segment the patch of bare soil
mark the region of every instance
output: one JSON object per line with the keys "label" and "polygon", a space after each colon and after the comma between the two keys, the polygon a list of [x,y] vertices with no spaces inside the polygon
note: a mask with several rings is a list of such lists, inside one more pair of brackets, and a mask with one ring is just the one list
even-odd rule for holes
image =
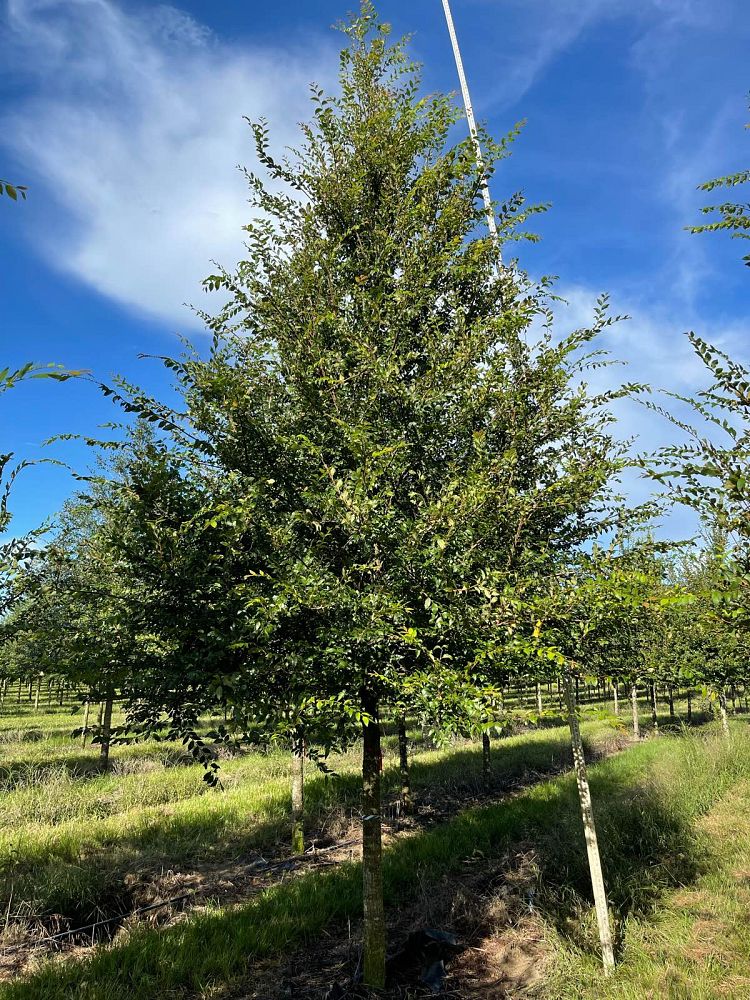
{"label": "patch of bare soil", "polygon": [[[14,978],[51,955],[82,955],[97,943],[112,940],[119,931],[138,925],[164,926],[184,920],[190,912],[212,905],[230,906],[246,902],[250,897],[282,881],[315,868],[327,867],[361,858],[360,825],[342,810],[309,835],[310,846],[304,856],[292,856],[282,847],[266,856],[197,864],[186,870],[143,870],[126,875],[112,898],[103,902],[93,917],[84,921],[69,915],[54,914],[8,922],[0,933],[0,982]],[[541,966],[535,919],[520,921],[515,903],[508,912],[507,921],[498,923],[504,893],[513,892],[513,879],[505,871],[502,890],[491,905],[499,908],[488,927],[503,926],[502,942],[494,930],[481,937],[477,924],[469,934],[455,915],[448,914],[466,948],[453,964],[471,991],[450,995],[489,998],[521,995],[519,983],[528,988]],[[529,770],[510,779],[495,778],[487,787],[475,782],[436,786],[424,792],[406,815],[396,799],[384,805],[384,845],[447,821],[464,810],[517,794],[535,783],[571,769],[567,761],[542,772]],[[359,947],[356,927],[344,928],[344,950],[332,943],[341,940],[340,927],[330,941],[325,933],[319,944],[330,983],[339,971],[349,970]],[[446,918],[444,909],[430,917],[425,916],[425,902],[446,898],[433,886],[424,892],[419,916],[408,929],[400,918],[392,939],[424,926],[441,927]],[[264,963],[273,973],[260,992],[248,993],[247,998],[324,997],[326,992],[262,992],[286,980],[275,961]],[[477,912],[488,913],[486,862],[482,859],[482,888],[463,877],[449,887],[459,901],[465,891],[476,895]],[[599,760],[622,751],[630,742],[628,735],[614,730],[611,737],[590,750],[588,760]],[[303,965],[315,964],[316,944],[299,957]],[[298,991],[307,974],[291,969],[289,974]]]}
{"label": "patch of bare soil", "polygon": [[462,871],[426,888],[414,902],[396,912],[388,933],[398,947],[389,960],[389,981],[386,990],[373,993],[358,984],[361,931],[360,925],[337,926],[317,942],[278,961],[253,963],[245,985],[217,992],[217,1000],[363,1000],[377,997],[381,1000],[410,1000],[435,994],[422,980],[425,969],[422,951],[409,955],[409,943],[437,927],[440,938],[451,938],[456,942],[445,950],[445,974],[438,977],[441,995],[458,1000],[496,1000],[513,997],[534,997],[545,972],[547,960],[543,923],[532,906],[538,875],[533,849],[517,849],[492,865],[481,855],[467,862]]}

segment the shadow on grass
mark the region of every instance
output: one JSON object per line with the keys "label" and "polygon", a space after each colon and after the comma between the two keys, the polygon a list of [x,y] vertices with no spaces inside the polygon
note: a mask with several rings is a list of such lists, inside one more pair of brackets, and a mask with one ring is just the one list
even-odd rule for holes
{"label": "shadow on grass", "polygon": [[[6,989],[7,1000],[92,1000],[105,996],[110,1000],[155,1000],[166,995],[229,997],[248,976],[248,962],[303,947],[325,929],[333,945],[346,920],[361,915],[360,868],[355,862],[322,872],[314,871],[275,886],[236,909],[193,914],[188,921],[160,930],[137,929],[119,945],[95,952],[83,962],[52,965]],[[592,768],[592,783],[610,900],[621,916],[650,909],[664,889],[691,880],[702,867],[704,846],[693,831],[695,817],[739,777],[750,775],[750,749],[746,738],[733,755],[693,739],[650,741]],[[390,914],[397,913],[426,890],[463,870],[467,859],[486,859],[488,867],[516,844],[533,845],[538,860],[540,887],[538,913],[570,934],[570,923],[590,893],[576,787],[571,774],[538,784],[502,803],[469,810],[430,831],[398,841],[386,853],[384,867],[385,892]]]}
{"label": "shadow on grass", "polygon": [[[42,839],[18,844],[0,867],[0,906],[6,906],[11,893],[38,915],[53,912],[77,919],[100,911],[102,896],[112,896],[117,884],[133,873],[229,861],[238,866],[257,857],[259,851],[285,854],[289,833],[290,794],[282,780],[275,791],[253,799],[252,784],[235,784],[225,792],[206,789],[205,794],[145,809],[142,820],[134,813],[132,825],[119,828],[117,815],[86,820],[86,826],[66,824]],[[492,757],[493,779],[488,789],[482,785],[481,747],[416,755],[412,762],[412,781],[417,811],[416,826],[433,823],[456,813],[470,799],[487,801],[508,790],[571,767],[571,754],[567,729],[532,733],[524,738],[494,741]],[[359,815],[361,779],[355,772],[330,777],[313,771],[306,782],[305,800],[308,830],[321,845],[333,842]],[[399,782],[398,768],[390,765],[384,772],[384,815],[396,817]],[[424,824],[420,823],[419,808],[423,806]],[[597,752],[592,745],[589,756],[595,757]]]}

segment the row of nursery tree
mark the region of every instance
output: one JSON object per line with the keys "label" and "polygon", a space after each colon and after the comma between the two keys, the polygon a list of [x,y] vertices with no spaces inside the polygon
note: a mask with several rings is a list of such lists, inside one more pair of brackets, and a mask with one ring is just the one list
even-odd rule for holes
{"label": "row of nursery tree", "polygon": [[[510,690],[559,691],[569,715],[605,965],[612,966],[612,941],[579,732],[575,688],[595,677],[617,699],[704,687],[725,713],[726,695],[745,688],[749,533],[747,463],[750,374],[697,338],[692,342],[716,384],[692,402],[701,428],[679,424],[680,445],[639,462],[674,498],[697,508],[711,526],[705,546],[674,549],[654,541],[649,526],[658,504],[630,509],[620,495],[620,475],[635,460],[617,436],[610,405],[618,398],[645,394],[639,384],[594,394],[586,372],[605,363],[599,336],[615,321],[602,298],[588,328],[560,337],[553,328],[551,282],[533,280],[502,256],[536,211],[517,193],[496,208],[498,240],[483,232],[482,185],[509,150],[515,132],[499,142],[482,134],[483,163],[471,139],[451,143],[459,115],[450,97],[420,95],[418,71],[367,2],[348,25],[337,96],[312,88],[312,120],[302,127],[301,147],[277,159],[264,122],[251,127],[264,177],[247,174],[254,215],[246,227],[246,256],[234,270],[219,270],[204,283],[225,302],[217,315],[201,314],[211,334],[210,349],[161,360],[174,375],[178,404],[168,405],[120,379],[102,389],[131,419],[117,441],[90,441],[98,463],[49,534],[3,547],[3,677],[30,680],[52,675],[104,705],[96,737],[109,749],[113,701],[121,700],[127,721],[114,736],[182,738],[216,781],[216,745],[284,743],[293,751],[293,842],[303,847],[303,763],[362,740],[364,979],[375,986],[384,981],[386,938],[381,872],[381,723],[388,718],[399,728],[404,797],[408,797],[407,719],[419,719],[443,740],[458,735],[485,739],[508,724]],[[3,375],[3,389],[32,375],[88,376],[30,369]],[[204,725],[220,709],[219,725]]]}

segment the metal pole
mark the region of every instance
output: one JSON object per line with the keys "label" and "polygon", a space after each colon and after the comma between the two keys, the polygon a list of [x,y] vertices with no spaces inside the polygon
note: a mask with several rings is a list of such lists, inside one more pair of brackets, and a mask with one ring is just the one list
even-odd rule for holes
{"label": "metal pole", "polygon": [[449,34],[453,50],[463,98],[470,133],[475,148],[477,164],[482,176],[482,184],[481,188],[489,232],[500,253],[500,245],[495,216],[486,173],[486,167],[479,140],[477,127],[454,23],[450,6],[449,0],[442,0]]}

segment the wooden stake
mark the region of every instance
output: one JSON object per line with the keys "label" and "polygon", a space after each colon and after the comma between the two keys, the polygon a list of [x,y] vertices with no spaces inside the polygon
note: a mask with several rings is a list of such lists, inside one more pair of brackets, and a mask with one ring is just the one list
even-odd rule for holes
{"label": "wooden stake", "polygon": [[597,837],[590,789],[582,743],[578,713],[574,698],[570,672],[565,673],[565,690],[574,762],[592,886],[602,954],[602,958],[605,976],[611,975],[614,969],[614,955],[611,929]]}

